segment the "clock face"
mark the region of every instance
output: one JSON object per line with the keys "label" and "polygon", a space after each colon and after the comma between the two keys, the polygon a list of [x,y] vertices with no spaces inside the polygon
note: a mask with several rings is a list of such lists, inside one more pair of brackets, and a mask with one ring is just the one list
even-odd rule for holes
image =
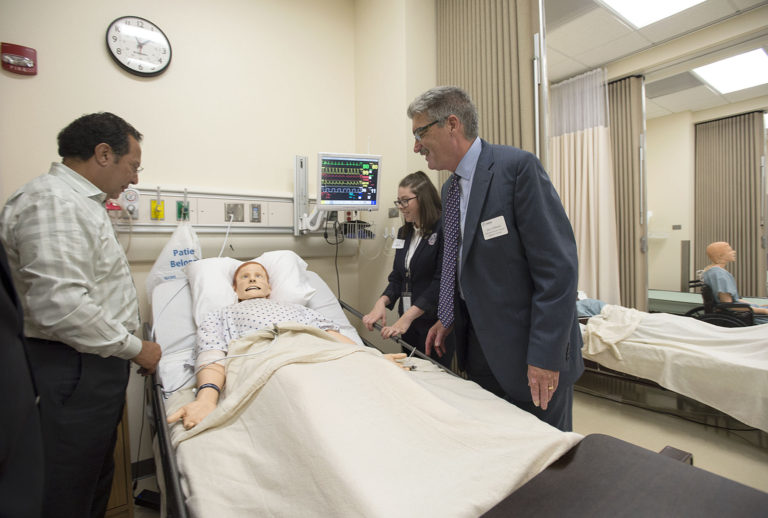
{"label": "clock face", "polygon": [[106,37],[106,44],[111,56],[121,67],[131,73],[142,76],[153,76],[161,73],[166,70],[171,60],[171,46],[168,39],[160,28],[143,18],[132,16],[119,17],[111,23],[107,30]]}

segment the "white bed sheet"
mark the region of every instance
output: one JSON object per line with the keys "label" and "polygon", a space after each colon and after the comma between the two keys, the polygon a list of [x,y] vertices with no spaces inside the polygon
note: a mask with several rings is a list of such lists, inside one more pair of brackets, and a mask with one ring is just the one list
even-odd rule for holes
{"label": "white bed sheet", "polygon": [[606,305],[599,316],[590,318],[584,329],[584,341],[583,356],[611,369],[654,381],[664,387],[713,407],[751,426],[768,432],[768,325],[734,328],[719,327],[692,318],[662,313],[645,313],[618,306]]}

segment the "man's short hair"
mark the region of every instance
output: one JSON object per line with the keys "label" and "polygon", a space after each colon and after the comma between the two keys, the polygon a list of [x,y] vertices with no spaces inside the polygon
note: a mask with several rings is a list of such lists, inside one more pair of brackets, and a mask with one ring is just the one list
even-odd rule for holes
{"label": "man's short hair", "polygon": [[111,147],[116,156],[120,157],[128,153],[130,148],[129,135],[134,137],[137,141],[141,141],[142,135],[134,127],[118,116],[107,112],[100,112],[82,116],[71,123],[58,134],[58,153],[63,158],[78,158],[82,160],[88,160],[93,156],[95,147],[101,143],[106,143]]}
{"label": "man's short hair", "polygon": [[437,86],[420,95],[408,106],[407,116],[412,119],[416,114],[425,114],[431,120],[439,120],[438,126],[443,126],[448,116],[455,115],[461,122],[464,129],[464,136],[472,142],[478,135],[478,115],[477,110],[468,94],[460,88],[455,86]]}

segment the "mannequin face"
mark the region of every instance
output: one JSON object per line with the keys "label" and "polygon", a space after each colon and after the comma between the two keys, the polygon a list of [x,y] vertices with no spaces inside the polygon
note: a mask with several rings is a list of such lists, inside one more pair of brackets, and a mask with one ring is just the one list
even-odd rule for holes
{"label": "mannequin face", "polygon": [[271,289],[266,271],[260,264],[252,263],[242,267],[236,272],[234,282],[234,289],[240,301],[258,298],[266,298],[270,295]]}
{"label": "mannequin face", "polygon": [[726,242],[717,242],[711,244],[707,249],[707,253],[713,263],[720,264],[724,264],[730,262],[734,262],[736,259],[736,251]]}

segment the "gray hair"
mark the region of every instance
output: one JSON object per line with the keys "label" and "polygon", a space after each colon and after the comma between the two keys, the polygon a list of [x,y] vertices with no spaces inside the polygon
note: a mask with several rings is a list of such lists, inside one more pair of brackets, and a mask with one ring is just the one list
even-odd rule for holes
{"label": "gray hair", "polygon": [[416,114],[425,114],[430,120],[439,120],[439,126],[443,126],[448,116],[455,115],[461,122],[464,129],[464,137],[471,141],[478,137],[478,117],[477,110],[467,93],[459,87],[453,86],[438,86],[427,91],[416,98],[409,106],[407,112],[408,117],[412,119]]}

